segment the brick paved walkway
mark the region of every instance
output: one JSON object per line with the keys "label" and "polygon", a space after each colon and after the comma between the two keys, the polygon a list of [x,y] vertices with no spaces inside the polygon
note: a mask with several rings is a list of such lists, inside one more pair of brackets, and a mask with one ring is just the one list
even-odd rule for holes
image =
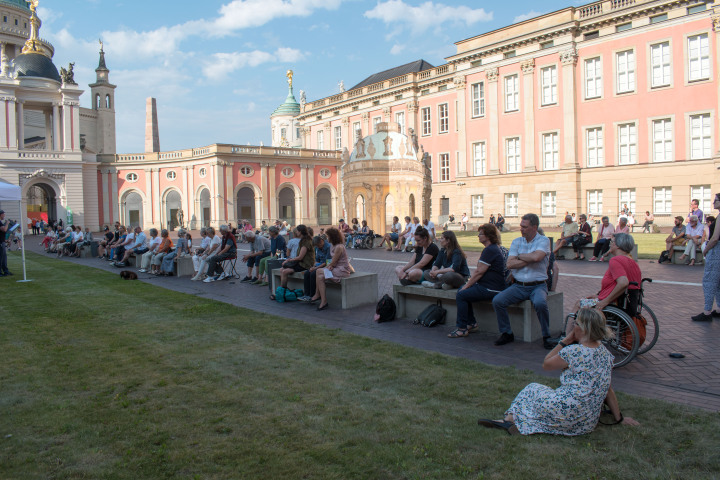
{"label": "brick paved walkway", "polygon": [[[702,309],[703,299],[701,286],[702,268],[674,265],[659,265],[649,260],[639,260],[643,275],[654,279],[654,283],[646,286],[646,303],[652,307],[660,321],[660,337],[654,348],[643,356],[636,357],[630,364],[613,372],[613,385],[617,390],[642,396],[661,399],[720,412],[720,326],[720,322],[698,323],[690,321],[690,317]],[[546,353],[540,343],[517,342],[496,348],[492,343],[496,335],[474,335],[460,339],[449,339],[445,335],[454,328],[454,319],[449,319],[448,324],[431,329],[415,326],[407,319],[381,324],[373,324],[374,304],[348,311],[332,308],[320,313],[305,304],[279,304],[268,299],[269,288],[249,285],[233,280],[209,284],[190,281],[188,277],[157,277],[140,274],[140,280],[170,289],[225,302],[257,311],[340,329],[365,336],[491,364],[532,370],[540,374],[558,377],[558,372],[544,372],[540,365]],[[581,296],[596,292],[608,264],[568,261],[560,261],[561,274],[558,290],[563,291],[566,313]],[[373,250],[351,250],[352,262],[357,271],[377,272],[379,276],[378,296],[392,292],[394,266],[407,262],[411,254]],[[65,260],[111,271],[118,271],[106,262],[95,259],[65,259]],[[31,250],[41,252],[37,242],[30,236],[28,243]],[[672,352],[684,353],[685,359],[672,359],[667,355]],[[470,252],[468,260],[474,266],[479,254]],[[39,275],[31,270],[27,278]],[[240,244],[240,249],[247,249],[247,245]]]}

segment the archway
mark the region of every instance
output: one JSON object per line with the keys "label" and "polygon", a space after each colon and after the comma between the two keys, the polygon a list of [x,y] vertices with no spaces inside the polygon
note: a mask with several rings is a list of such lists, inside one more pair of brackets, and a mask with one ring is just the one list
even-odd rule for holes
{"label": "archway", "polygon": [[392,225],[393,217],[395,214],[395,205],[394,198],[392,194],[388,194],[385,199],[385,221],[386,227]]}
{"label": "archway", "polygon": [[278,201],[280,217],[280,220],[287,221],[291,225],[295,226],[295,191],[290,187],[285,187],[278,193]]}
{"label": "archway", "polygon": [[365,200],[363,196],[364,195],[358,195],[356,198],[356,217],[359,221],[366,220],[365,211]]}
{"label": "archway", "polygon": [[319,225],[332,225],[332,193],[326,188],[321,188],[317,193],[317,216]]}
{"label": "archway", "polygon": [[143,227],[143,200],[140,194],[134,191],[130,191],[125,194],[122,201],[123,211],[123,223],[129,228],[138,226]]}
{"label": "archway", "polygon": [[51,223],[57,220],[57,202],[55,190],[49,185],[42,183],[38,183],[29,187],[26,193],[27,217],[38,220],[42,219],[46,222]]}
{"label": "archway", "polygon": [[211,204],[210,191],[205,187],[200,193],[200,213],[201,221],[200,223],[202,227],[206,227],[210,226],[211,216]]}
{"label": "archway", "polygon": [[177,215],[182,208],[182,199],[180,193],[175,190],[170,190],[165,194],[164,207],[165,205],[164,211],[165,215],[164,222],[171,230],[179,226]]}
{"label": "archway", "polygon": [[408,215],[412,218],[416,216],[415,211],[415,199],[414,194],[410,194],[409,197],[409,211]]}
{"label": "archway", "polygon": [[250,187],[242,187],[237,193],[237,220],[244,219],[249,220],[253,225],[255,222],[255,191]]}

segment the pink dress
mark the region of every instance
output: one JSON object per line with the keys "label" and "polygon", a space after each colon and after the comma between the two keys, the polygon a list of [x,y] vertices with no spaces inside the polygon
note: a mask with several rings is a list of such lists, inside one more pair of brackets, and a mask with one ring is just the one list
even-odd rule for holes
{"label": "pink dress", "polygon": [[346,248],[341,244],[331,246],[330,254],[330,258],[333,258],[335,253],[336,248],[342,248],[342,251],[336,265],[331,269],[325,268],[332,272],[333,278],[327,280],[339,283],[341,279],[349,276],[352,272],[352,268],[350,264]]}

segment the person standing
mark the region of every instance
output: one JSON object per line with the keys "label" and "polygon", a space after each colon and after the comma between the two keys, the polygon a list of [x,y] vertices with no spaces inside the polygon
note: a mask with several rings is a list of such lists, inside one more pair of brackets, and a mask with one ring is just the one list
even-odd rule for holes
{"label": "person standing", "polygon": [[691,215],[697,215],[699,223],[703,224],[703,219],[704,215],[703,211],[699,209],[699,199],[691,199],[691,210],[688,214],[686,218],[686,224],[689,223]]}
{"label": "person standing", "polygon": [[9,226],[9,222],[5,218],[5,214],[4,210],[0,210],[0,277],[8,276],[9,275],[14,275],[8,270],[7,263],[7,253],[6,236]]}
{"label": "person standing", "polygon": [[[720,231],[717,227],[717,218],[709,227],[709,238],[703,252],[705,263],[703,279],[704,307],[704,312],[692,317],[692,321],[710,321],[713,317],[720,318],[720,310],[713,310],[713,300],[716,304],[716,308],[720,309],[720,247],[718,247],[718,242],[720,235]],[[720,211],[720,192],[714,198],[714,208]]]}

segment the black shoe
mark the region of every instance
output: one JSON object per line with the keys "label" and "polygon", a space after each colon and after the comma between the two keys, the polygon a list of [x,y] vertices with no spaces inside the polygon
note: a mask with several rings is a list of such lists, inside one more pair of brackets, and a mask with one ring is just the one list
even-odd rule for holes
{"label": "black shoe", "polygon": [[400,281],[401,285],[406,286],[414,284],[415,283],[407,279],[401,279]]}
{"label": "black shoe", "polygon": [[0,273],[0,278],[3,277],[8,276],[8,275],[4,273]]}
{"label": "black shoe", "polygon": [[329,308],[329,303],[327,303],[323,306],[318,306],[317,309],[319,311],[324,310],[328,308]]}
{"label": "black shoe", "polygon": [[712,317],[716,318],[720,318],[720,312],[713,310],[711,314]]}
{"label": "black shoe", "polygon": [[253,279],[249,276],[246,276],[239,282],[243,283],[251,281]]}
{"label": "black shoe", "polygon": [[691,316],[692,321],[701,322],[707,322],[712,321],[713,316],[711,315],[705,315],[704,312],[692,317]]}
{"label": "black shoe", "polygon": [[545,349],[550,350],[551,350],[557,346],[557,343],[553,343],[551,340],[551,337],[547,336],[543,338],[543,345]]}
{"label": "black shoe", "polygon": [[500,336],[494,343],[495,344],[493,345],[500,346],[510,343],[514,341],[514,335],[512,332],[508,333],[507,332],[503,332]]}
{"label": "black shoe", "polygon": [[563,255],[558,255],[554,258],[556,258],[556,260],[565,260],[565,256]]}

